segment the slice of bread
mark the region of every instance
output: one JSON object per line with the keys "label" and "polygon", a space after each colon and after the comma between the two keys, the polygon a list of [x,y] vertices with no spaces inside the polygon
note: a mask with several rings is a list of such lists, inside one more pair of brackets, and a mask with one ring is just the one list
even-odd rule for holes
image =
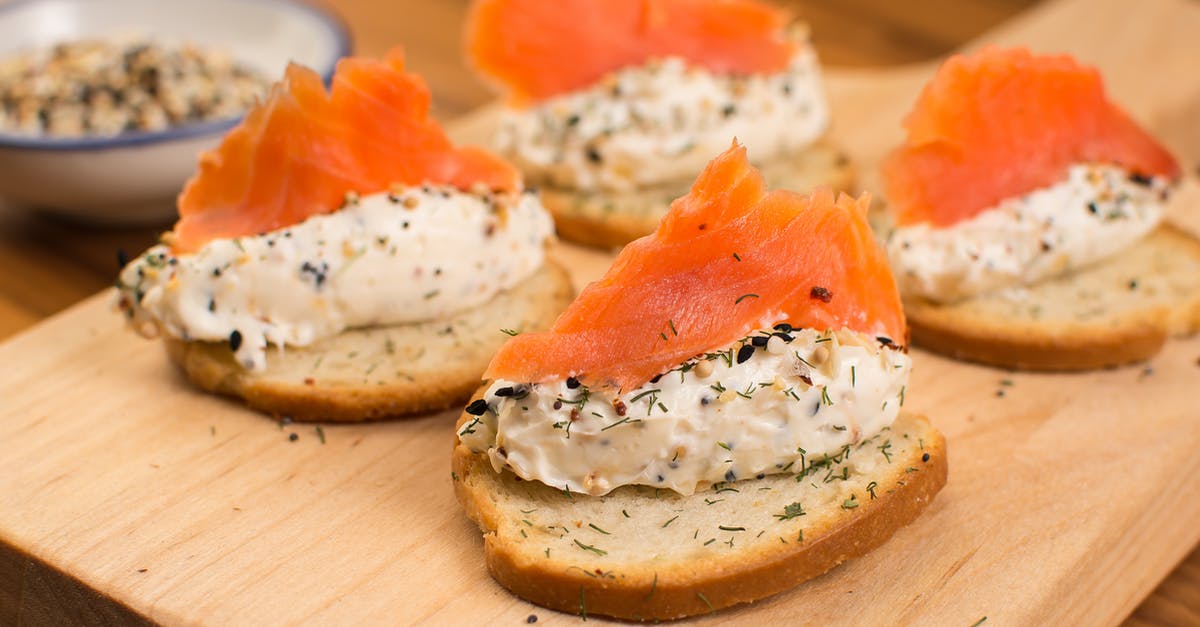
{"label": "slice of bread", "polygon": [[251,373],[237,364],[227,343],[167,341],[168,355],[194,384],[206,390],[244,399],[251,408],[301,421],[358,421],[394,417],[442,409],[461,403],[479,386],[481,375],[495,351],[509,338],[501,329],[519,332],[546,329],[573,298],[573,289],[566,271],[549,261],[539,271],[513,289],[500,294],[487,303],[444,320],[351,330],[309,346],[269,352],[266,371]]}
{"label": "slice of bread", "polygon": [[1053,371],[1089,370],[1144,360],[1158,352],[1168,337],[1187,335],[1200,330],[1200,241],[1179,229],[1165,224],[1137,244],[1096,265],[1025,288],[1005,290],[945,306],[918,299],[904,302],[914,345],[965,360],[1018,369]]}
{"label": "slice of bread", "polygon": [[494,579],[517,595],[545,607],[580,615],[599,615],[636,620],[672,619],[701,614],[775,595],[878,546],[918,516],[947,481],[945,438],[923,417],[903,413],[889,429],[824,461],[806,460],[803,471],[717,485],[689,496],[647,487],[624,486],[602,497],[563,492],[535,481],[522,481],[510,472],[496,473],[486,458],[459,444],[453,449],[452,476],[459,501],[483,531],[486,564]]}
{"label": "slice of bread", "polygon": [[[543,187],[541,191],[542,202],[553,215],[558,233],[561,238],[589,246],[604,248],[618,247],[654,231],[672,201],[687,193],[693,181],[688,179],[673,183],[623,193],[589,192],[558,188]],[[823,141],[796,154],[775,159],[762,165],[762,172],[772,189],[790,189],[807,193],[811,188],[821,185],[831,186],[835,190],[848,190],[854,182],[854,172],[848,157]]]}

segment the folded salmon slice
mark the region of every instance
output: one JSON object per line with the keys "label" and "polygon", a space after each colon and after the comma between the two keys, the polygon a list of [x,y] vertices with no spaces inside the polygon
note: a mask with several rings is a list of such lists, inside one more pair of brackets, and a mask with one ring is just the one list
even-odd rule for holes
{"label": "folded salmon slice", "polygon": [[1122,110],[1107,99],[1100,73],[1066,55],[1035,55],[1028,50],[988,47],[970,55],[950,57],[920,94],[913,110],[903,122],[908,133],[906,142],[885,160],[883,169],[889,202],[900,225],[928,222],[941,228],[968,219],[1008,198],[1013,198],[1063,180],[1070,165],[1095,162],[1118,165],[1140,175],[1179,178],[1181,168],[1171,154]]}
{"label": "folded salmon slice", "polygon": [[645,63],[648,59],[675,56],[718,73],[747,74],[780,71],[787,66],[796,45],[785,37],[786,13],[768,4],[753,0],[477,0],[471,8],[466,27],[467,54],[476,67],[508,88],[512,99],[521,104],[588,87],[615,70]]}
{"label": "folded salmon slice", "polygon": [[455,147],[430,114],[430,93],[421,77],[406,71],[402,52],[395,48],[382,60],[349,57],[340,61],[328,92],[315,71],[292,63],[287,69],[284,80],[225,137],[219,147],[200,156],[198,170],[178,197],[179,222],[175,225],[173,245],[177,252],[193,252],[212,239],[260,234],[302,222],[309,217],[338,210],[348,192],[367,194],[384,191],[396,184],[449,184],[465,190],[477,183],[493,189],[511,190],[519,186],[518,171],[498,157],[474,147]]}
{"label": "folded salmon slice", "polygon": [[768,191],[762,176],[748,161],[745,148],[736,143],[707,166],[688,194],[674,202],[655,233],[628,244],[602,279],[586,287],[547,333],[521,334],[502,346],[484,377],[533,382],[575,376],[590,384],[629,390],[694,356],[729,345],[754,330],[786,322],[797,328],[850,329],[903,342],[907,331],[898,291],[882,250],[877,245],[866,220],[869,197],[853,198],[822,188],[807,196],[789,191]]}

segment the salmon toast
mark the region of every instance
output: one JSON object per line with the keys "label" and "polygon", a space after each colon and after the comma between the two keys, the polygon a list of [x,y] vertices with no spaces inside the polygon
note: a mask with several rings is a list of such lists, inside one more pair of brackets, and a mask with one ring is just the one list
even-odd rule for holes
{"label": "salmon toast", "polygon": [[421,78],[407,71],[399,49],[380,59],[350,58],[340,61],[328,91],[315,71],[293,64],[270,93],[215,149],[200,156],[198,170],[178,198],[179,221],[163,241],[128,264],[118,276],[119,305],[136,331],[166,339],[169,355],[200,388],[238,397],[260,411],[301,420],[362,420],[416,413],[456,404],[471,393],[490,357],[505,337],[500,328],[533,329],[547,326],[572,293],[564,272],[545,261],[544,245],[553,234],[550,219],[535,195],[524,192],[519,172],[501,158],[478,148],[454,146],[429,114],[430,94]]}
{"label": "salmon toast", "polygon": [[896,226],[887,237],[888,252],[904,296],[916,344],[967,359],[1009,367],[1058,370],[1090,369],[1144,359],[1156,352],[1170,334],[1188,334],[1200,327],[1200,278],[1196,274],[1197,249],[1191,236],[1163,223],[1164,213],[1181,176],[1180,165],[1163,146],[1107,95],[1099,72],[1066,55],[1040,55],[1021,48],[989,48],[949,59],[922,91],[905,122],[906,140],[883,163],[890,217]]}
{"label": "salmon toast", "polygon": [[[653,231],[671,201],[685,193],[695,173],[737,136],[775,185],[807,190],[821,183],[843,189],[852,183],[848,160],[821,139],[830,120],[816,57],[805,30],[777,7],[757,0],[571,0],[561,4],[526,0],[477,0],[471,7],[466,30],[466,52],[471,63],[503,93],[505,105],[493,143],[522,170],[528,179],[544,189],[543,200],[554,215],[561,236],[585,244],[615,247]],[[561,55],[567,48],[579,54]]]}
{"label": "salmon toast", "polygon": [[[905,315],[887,261],[865,219],[868,200],[817,189],[810,194],[768,189],[763,176],[748,162],[746,147],[735,144],[705,167],[688,194],[676,200],[654,233],[626,245],[604,277],[586,287],[547,332],[517,334],[492,359],[485,384],[460,417],[452,463],[457,498],[483,531],[488,569],[501,584],[530,601],[564,611],[639,620],[671,619],[704,613],[782,592],[880,544],[917,516],[946,482],[945,441],[926,419],[903,410],[911,361],[907,355]],[[803,481],[820,472],[820,482]]]}

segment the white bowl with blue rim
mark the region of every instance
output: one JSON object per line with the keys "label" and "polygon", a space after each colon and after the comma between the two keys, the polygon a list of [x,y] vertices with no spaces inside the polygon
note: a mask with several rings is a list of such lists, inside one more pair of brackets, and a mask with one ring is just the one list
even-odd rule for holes
{"label": "white bowl with blue rim", "polygon": [[[13,0],[0,4],[0,57],[75,40],[141,37],[170,44],[186,42],[222,52],[273,81],[280,78],[289,60],[311,67],[328,80],[338,59],[350,53],[350,37],[340,19],[311,5],[285,0]],[[95,224],[148,224],[168,222],[175,213],[175,197],[196,168],[198,153],[216,146],[225,132],[237,124],[239,117],[177,126],[161,131],[131,131],[108,137],[61,138],[24,136],[0,133],[0,199],[11,205],[24,205]]]}

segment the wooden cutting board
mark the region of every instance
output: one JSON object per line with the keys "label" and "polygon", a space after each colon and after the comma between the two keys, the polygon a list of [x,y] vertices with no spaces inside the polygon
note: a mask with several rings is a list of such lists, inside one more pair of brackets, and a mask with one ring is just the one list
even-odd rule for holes
{"label": "wooden cutting board", "polygon": [[[106,291],[0,346],[0,621],[160,622],[225,624],[346,623],[518,624],[534,613],[542,622],[571,623],[580,619],[531,606],[494,585],[484,570],[480,534],[454,503],[448,461],[454,411],[410,421],[356,426],[281,426],[234,403],[193,392],[168,364],[160,347],[125,331]],[[1200,539],[1200,348],[1200,339],[1173,342],[1148,365],[1077,375],[1027,375],[965,365],[917,351],[908,403],[932,417],[949,438],[951,481],[925,514],[882,547],[788,593],[716,616],[717,622],[845,624],[911,623],[969,625],[986,616],[987,624],[1112,623],[1126,616]],[[1068,51],[1103,69],[1112,93],[1193,166],[1200,154],[1199,3],[1177,0],[1059,0],[1034,10],[987,37],[986,41]],[[829,72],[829,88],[836,112],[834,136],[870,174],[872,164],[899,138],[898,120],[933,67],[927,65],[886,71]],[[608,256],[564,246],[556,251],[582,282],[604,270]],[[1171,209],[1177,221],[1200,233],[1200,187],[1192,180]],[[478,136],[491,119],[486,112],[456,126],[462,136]]]}

